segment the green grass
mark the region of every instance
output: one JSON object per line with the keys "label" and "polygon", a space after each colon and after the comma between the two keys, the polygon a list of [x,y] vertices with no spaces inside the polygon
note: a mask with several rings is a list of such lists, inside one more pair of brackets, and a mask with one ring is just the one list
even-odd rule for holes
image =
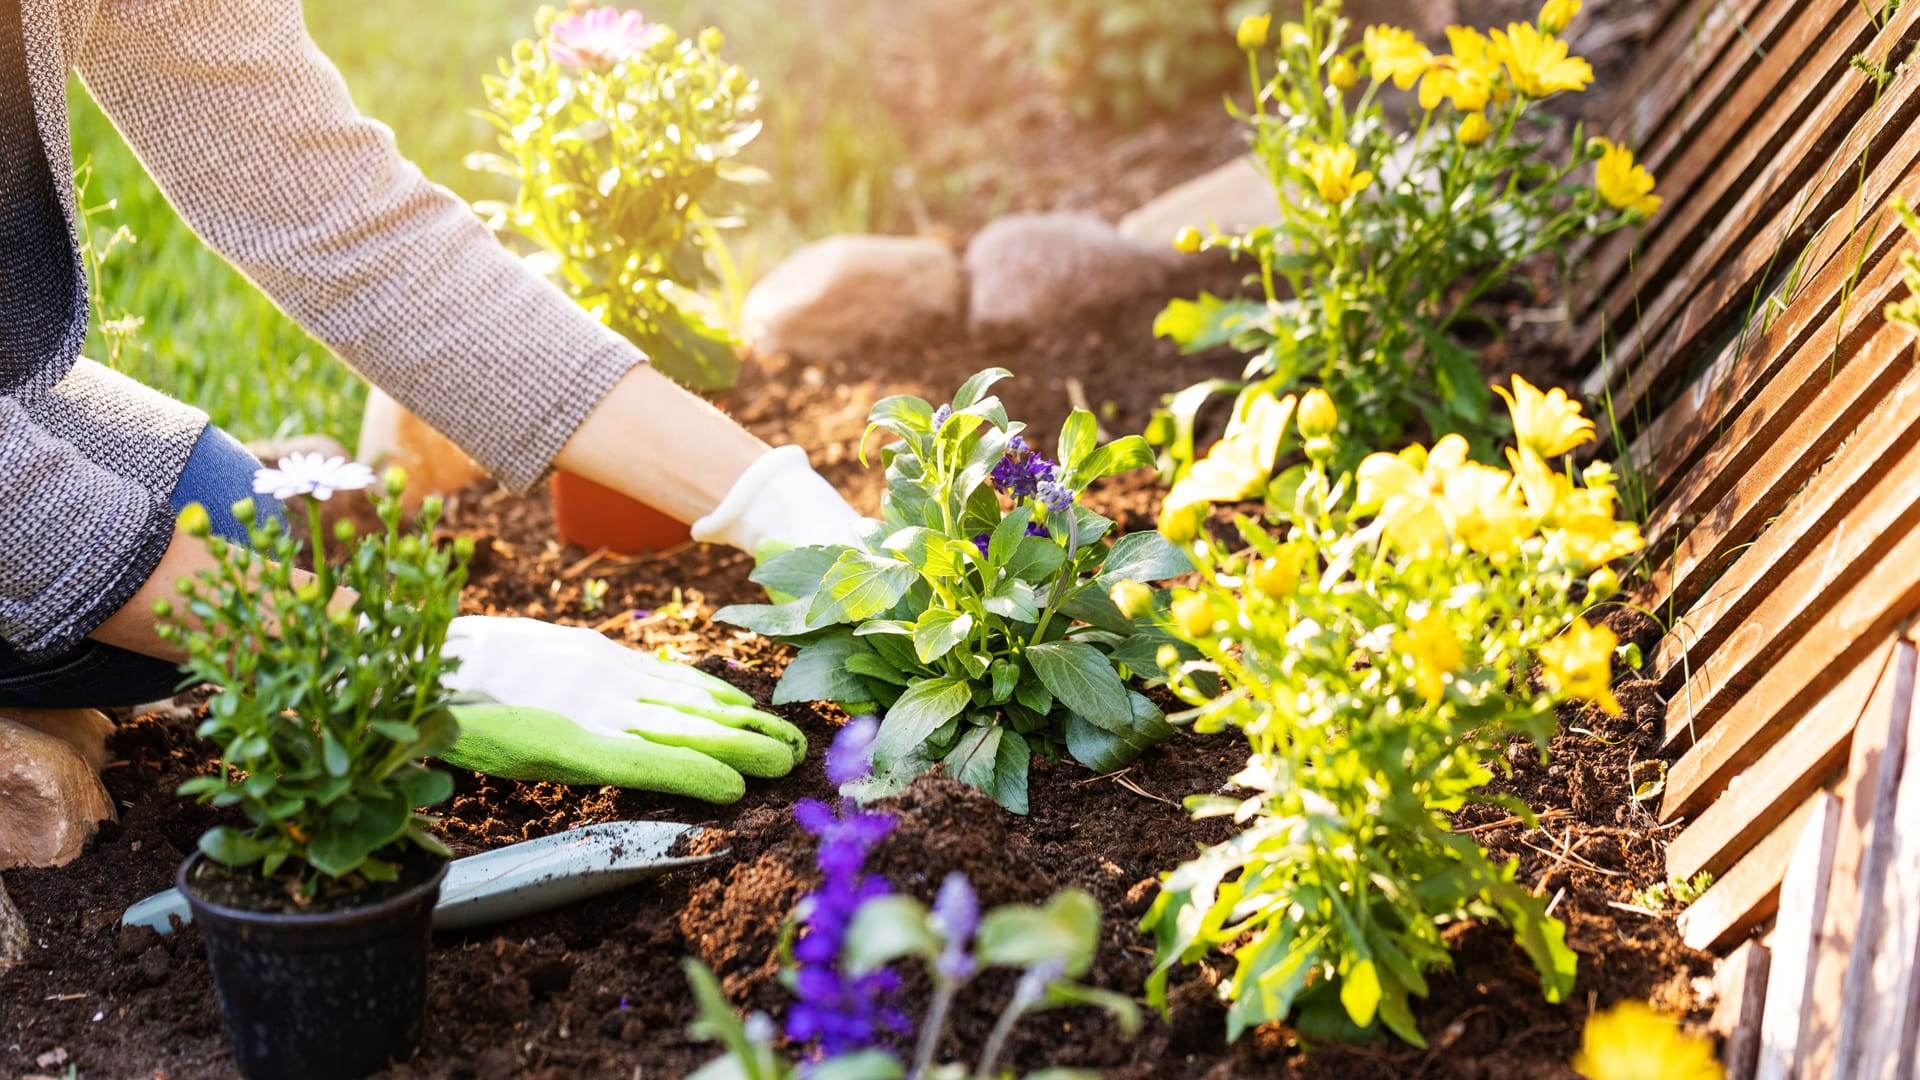
{"label": "green grass", "polygon": [[[77,82],[71,94],[75,160],[92,164],[86,199],[100,240],[123,225],[138,241],[112,251],[99,280],[108,319],[128,314],[144,321],[114,361],[128,375],[207,410],[214,420],[245,439],[318,431],[354,444],[365,389],[356,377],[197,239],[172,210]],[[763,82],[765,130],[751,157],[774,175],[774,182],[753,194],[752,228],[737,241],[741,269],[749,278],[798,242],[834,232],[898,228],[906,212],[891,179],[906,155],[904,142],[867,77],[870,36],[857,20],[826,25],[818,7],[775,0],[654,0],[642,9],[686,33],[711,23],[728,32],[728,55]],[[309,0],[305,8],[313,36],[342,71],[361,110],[393,127],[400,148],[431,178],[469,200],[503,196],[496,179],[466,169],[467,154],[491,148],[491,130],[470,112],[481,105],[480,79],[533,26],[534,0],[446,0],[425,6],[382,0]],[[87,355],[106,360],[113,349],[97,325]]]}

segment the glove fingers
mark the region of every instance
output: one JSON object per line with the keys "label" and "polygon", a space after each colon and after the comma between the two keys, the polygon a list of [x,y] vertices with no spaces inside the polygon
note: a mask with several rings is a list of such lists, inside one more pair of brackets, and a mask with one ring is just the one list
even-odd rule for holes
{"label": "glove fingers", "polygon": [[487,705],[456,707],[451,710],[461,726],[461,737],[440,759],[461,768],[507,779],[613,786],[681,795],[715,803],[734,803],[744,794],[745,784],[740,772],[715,758],[683,746],[588,731],[563,716],[543,710]]}
{"label": "glove fingers", "polygon": [[696,716],[724,727],[757,733],[785,744],[791,755],[790,767],[799,765],[805,758],[808,746],[805,735],[796,727],[784,719],[750,706],[707,704],[686,705],[675,703],[659,702],[670,706],[678,712]]}
{"label": "glove fingers", "polygon": [[666,707],[638,704],[606,711],[592,719],[590,726],[599,731],[617,730],[661,745],[687,748],[705,754],[750,777],[765,778],[784,776],[798,764],[790,744],[748,728],[733,727],[703,716]]}
{"label": "glove fingers", "polygon": [[[650,680],[668,684],[689,691],[688,698],[697,694],[724,704],[746,706],[754,705],[754,699],[750,695],[719,678],[686,665],[663,660],[644,653],[632,653],[640,662],[635,664]],[[680,701],[668,701],[670,705]]]}

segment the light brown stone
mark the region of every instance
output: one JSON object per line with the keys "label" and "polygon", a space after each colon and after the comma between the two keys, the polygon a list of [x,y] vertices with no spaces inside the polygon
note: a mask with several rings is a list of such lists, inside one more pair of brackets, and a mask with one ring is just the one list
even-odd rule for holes
{"label": "light brown stone", "polygon": [[379,471],[395,465],[407,471],[408,483],[404,498],[414,508],[428,495],[448,495],[486,477],[485,471],[454,443],[378,388],[369,388],[356,459]]}
{"label": "light brown stone", "polygon": [[4,881],[0,881],[0,963],[20,960],[24,957],[28,942],[27,930],[24,921],[14,906],[6,889]]}
{"label": "light brown stone", "polygon": [[0,715],[0,871],[21,866],[60,866],[78,855],[101,821],[115,819],[114,809],[97,772],[80,750],[64,739]]}
{"label": "light brown stone", "polygon": [[7,709],[4,717],[68,742],[96,772],[104,768],[109,759],[106,743],[115,728],[112,721],[99,710],[79,708],[75,709]]}
{"label": "light brown stone", "polygon": [[1117,230],[1124,238],[1148,245],[1171,245],[1180,229],[1191,226],[1205,231],[1211,227],[1227,235],[1241,234],[1258,225],[1274,223],[1280,216],[1278,198],[1271,180],[1251,156],[1243,156],[1165,192],[1121,219]]}
{"label": "light brown stone", "polygon": [[1057,325],[1059,321],[1164,288],[1171,270],[1180,258],[1168,243],[1146,244],[1124,238],[1114,227],[1096,217],[1077,213],[1013,214],[994,221],[974,237],[966,252],[965,267],[971,280],[970,320],[978,331],[1022,330]]}
{"label": "light brown stone", "polygon": [[959,261],[945,242],[934,238],[843,234],[797,249],[756,283],[742,305],[742,325],[754,351],[763,356],[787,355],[813,360],[844,355],[864,344],[907,340],[960,323],[965,296]]}

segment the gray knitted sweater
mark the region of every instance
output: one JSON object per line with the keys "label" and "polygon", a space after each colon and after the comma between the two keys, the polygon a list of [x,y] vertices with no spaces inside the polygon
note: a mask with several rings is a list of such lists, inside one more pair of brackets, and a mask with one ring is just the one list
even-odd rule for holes
{"label": "gray knitted sweater", "polygon": [[[588,412],[642,356],[507,253],[459,200],[429,182],[396,152],[390,130],[357,114],[341,78],[306,34],[299,0],[19,0],[29,101],[0,91],[0,110],[28,107],[60,208],[65,254],[78,274],[65,87],[70,69],[79,75],[186,221],[317,338],[518,491],[534,485]],[[32,306],[25,356],[0,355],[0,639],[31,658],[54,657],[77,644],[149,578],[171,536],[169,497],[205,416],[77,356],[87,328],[84,289],[60,289],[57,254],[31,263],[18,244],[0,255],[0,307]],[[1,147],[0,214],[0,237],[21,235],[18,218],[35,202],[16,148]]]}

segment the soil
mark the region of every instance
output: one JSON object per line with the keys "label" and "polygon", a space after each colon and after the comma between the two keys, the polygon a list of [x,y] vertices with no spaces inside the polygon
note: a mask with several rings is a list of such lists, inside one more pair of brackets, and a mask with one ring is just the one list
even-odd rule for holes
{"label": "soil", "polygon": [[[781,1014],[789,998],[775,976],[783,918],[814,881],[811,841],[790,822],[795,799],[830,795],[819,759],[843,717],[829,707],[783,706],[813,746],[805,765],[725,808],[646,793],[503,781],[461,772],[438,830],[458,855],[613,819],[671,820],[707,827],[695,850],[728,849],[729,859],[573,907],[435,942],[426,1044],[417,1060],[390,1070],[389,1078],[647,1078],[684,1076],[715,1053],[686,1034],[692,1008],[680,965],[690,955],[712,966],[737,1006]],[[1231,961],[1219,955],[1175,975],[1171,1009],[1129,1042],[1098,1013],[1069,1009],[1029,1019],[1017,1031],[1011,1057],[1019,1067],[1084,1066],[1116,1078],[1561,1078],[1589,1010],[1632,997],[1699,1019],[1698,981],[1712,960],[1681,945],[1669,913],[1640,910],[1634,892],[1662,881],[1667,833],[1631,797],[1652,764],[1664,707],[1648,681],[1620,686],[1624,716],[1568,715],[1546,758],[1517,745],[1498,789],[1523,799],[1540,817],[1537,829],[1486,806],[1463,811],[1458,824],[1499,856],[1517,859],[1519,879],[1552,901],[1580,958],[1579,985],[1566,1005],[1546,1004],[1530,967],[1502,930],[1464,922],[1449,929],[1455,960],[1415,1011],[1431,1046],[1306,1047],[1289,1027],[1269,1024],[1228,1046],[1214,986]],[[5,883],[33,935],[26,959],[0,969],[0,1073],[174,1078],[233,1076],[200,937],[190,925],[169,936],[118,925],[124,907],[167,886],[202,830],[233,817],[174,797],[180,782],[215,769],[216,752],[193,734],[199,711],[194,700],[120,719],[105,780],[120,817],[65,869],[9,872]],[[1245,760],[1238,737],[1181,734],[1115,776],[1099,777],[1068,763],[1035,763],[1028,817],[1007,816],[968,788],[926,778],[892,804],[901,822],[874,860],[898,887],[928,899],[948,871],[967,872],[986,904],[1038,900],[1069,884],[1092,892],[1107,914],[1093,984],[1138,997],[1151,967],[1152,943],[1135,929],[1164,871],[1231,832],[1229,822],[1193,822],[1178,804],[1184,796],[1221,790]],[[865,510],[877,508],[881,477],[857,461],[867,407],[883,394],[912,392],[940,400],[976,369],[999,364],[1020,375],[999,389],[1012,415],[1048,434],[1076,403],[1091,407],[1111,434],[1138,431],[1162,395],[1204,377],[1238,374],[1236,356],[1183,358],[1149,332],[1164,292],[1020,340],[945,340],[881,351],[838,366],[760,359],[731,398],[737,417],[770,442],[807,445],[822,471]],[[444,531],[478,543],[466,609],[596,626],[620,641],[687,660],[766,701],[788,652],[710,618],[719,606],[762,599],[746,556],[697,546],[629,560],[557,545],[546,501],[477,487],[450,500]],[[1527,315],[1542,302],[1538,293],[1498,301],[1492,313],[1510,331],[1488,371],[1521,370],[1543,386],[1572,382],[1553,334]],[[1161,491],[1147,474],[1107,480],[1088,499],[1127,531],[1151,527]],[[985,977],[955,1007],[950,1049],[979,1046],[1007,990],[1005,978]],[[1136,153],[1164,162],[1166,134],[1080,158],[1080,177],[1110,178]],[[1232,290],[1240,275],[1233,268],[1199,262],[1175,291]],[[1076,203],[1071,184],[1013,184],[1050,206]],[[1623,611],[1609,621],[1650,650],[1654,627]],[[1462,4],[1477,23],[1514,15],[1511,4]],[[1623,26],[1645,5],[1589,4]],[[1008,158],[1011,177],[1041,151],[1030,141]],[[589,610],[583,585],[606,581],[605,599]],[[1214,163],[1173,153],[1192,173]]]}

